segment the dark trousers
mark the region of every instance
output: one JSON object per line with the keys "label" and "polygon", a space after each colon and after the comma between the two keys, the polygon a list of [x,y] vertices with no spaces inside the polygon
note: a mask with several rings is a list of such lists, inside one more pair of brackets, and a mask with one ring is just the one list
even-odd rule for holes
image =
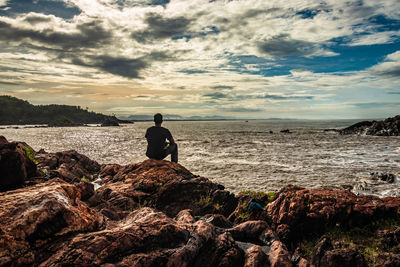
{"label": "dark trousers", "polygon": [[171,157],[171,160],[172,162],[176,162],[177,164],[178,160],[178,147],[176,143],[172,145],[169,145],[164,151],[165,155],[164,158],[168,156],[170,153]]}

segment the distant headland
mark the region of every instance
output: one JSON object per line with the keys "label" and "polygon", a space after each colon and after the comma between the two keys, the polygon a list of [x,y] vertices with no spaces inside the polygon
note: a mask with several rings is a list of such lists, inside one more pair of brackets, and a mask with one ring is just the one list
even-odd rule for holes
{"label": "distant headland", "polygon": [[0,125],[17,125],[40,124],[46,124],[50,126],[78,126],[88,124],[101,124],[105,126],[118,126],[119,123],[130,122],[126,121],[120,120],[114,116],[105,115],[100,113],[96,113],[80,107],[81,106],[59,105],[54,104],[48,105],[34,105],[24,100],[9,96],[2,95],[4,96],[0,96]]}

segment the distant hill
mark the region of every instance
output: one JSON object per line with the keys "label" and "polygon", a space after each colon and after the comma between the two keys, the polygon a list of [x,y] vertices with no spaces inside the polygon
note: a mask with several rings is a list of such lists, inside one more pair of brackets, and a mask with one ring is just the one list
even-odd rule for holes
{"label": "distant hill", "polygon": [[96,124],[113,121],[119,121],[116,117],[88,111],[78,106],[60,105],[33,105],[26,101],[10,96],[0,96],[0,125],[6,125],[15,124],[19,125],[28,124],[47,124],[57,126],[69,125]]}

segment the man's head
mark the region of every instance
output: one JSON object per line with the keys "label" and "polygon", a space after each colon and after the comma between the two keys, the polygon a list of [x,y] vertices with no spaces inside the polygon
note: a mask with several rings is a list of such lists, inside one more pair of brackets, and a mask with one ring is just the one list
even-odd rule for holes
{"label": "man's head", "polygon": [[161,114],[159,113],[158,113],[154,115],[154,120],[155,124],[161,124],[163,122],[163,118]]}

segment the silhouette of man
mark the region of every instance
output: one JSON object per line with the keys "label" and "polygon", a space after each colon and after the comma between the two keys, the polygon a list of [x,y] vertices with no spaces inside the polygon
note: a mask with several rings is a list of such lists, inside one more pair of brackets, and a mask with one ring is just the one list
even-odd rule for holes
{"label": "silhouette of man", "polygon": [[[155,126],[148,128],[146,132],[145,137],[147,140],[148,145],[147,146],[146,156],[150,158],[161,160],[171,154],[171,162],[178,162],[178,150],[177,145],[174,140],[169,130],[161,126],[163,119],[162,115],[158,112],[154,117]],[[166,142],[167,139],[170,142]]]}

